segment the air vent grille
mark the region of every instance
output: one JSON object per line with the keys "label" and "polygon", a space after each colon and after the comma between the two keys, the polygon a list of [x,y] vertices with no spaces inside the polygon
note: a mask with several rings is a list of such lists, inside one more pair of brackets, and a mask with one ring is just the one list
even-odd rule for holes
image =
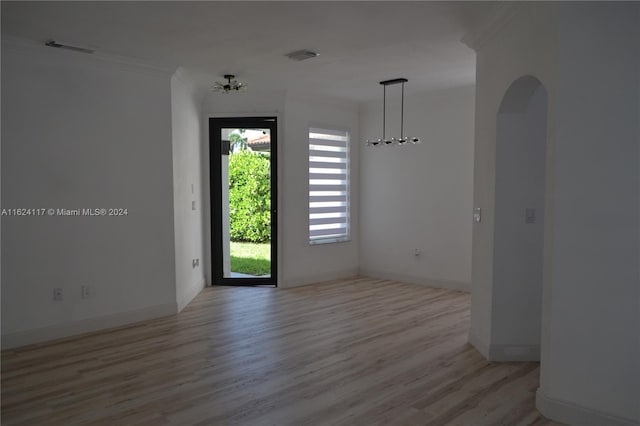
{"label": "air vent grille", "polygon": [[303,49],[286,54],[287,57],[293,60],[297,61],[301,61],[317,57],[319,54],[315,52],[309,50]]}

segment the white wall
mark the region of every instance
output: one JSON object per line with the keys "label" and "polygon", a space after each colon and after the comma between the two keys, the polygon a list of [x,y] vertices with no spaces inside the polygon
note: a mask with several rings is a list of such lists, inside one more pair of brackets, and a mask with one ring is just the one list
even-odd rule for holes
{"label": "white wall", "polygon": [[[360,143],[362,159],[361,188],[361,271],[367,275],[458,289],[468,290],[471,276],[471,243],[474,87],[464,87],[423,94],[410,93],[410,82],[406,85],[405,106],[405,135],[422,137],[422,145],[367,147],[361,141],[368,139],[376,139],[382,136],[382,99],[366,104],[361,110],[361,138]],[[396,86],[387,88],[387,137],[399,136],[399,101],[393,90]],[[416,247],[422,253],[415,257]]]}
{"label": "white wall", "polygon": [[564,4],[528,4],[496,33],[477,46],[476,145],[474,187],[474,204],[486,211],[482,223],[474,225],[473,249],[472,326],[470,340],[487,355],[496,336],[491,333],[491,314],[497,302],[493,298],[493,247],[496,165],[496,127],[498,106],[508,86],[520,76],[533,75],[542,82],[549,94],[546,177],[541,368],[541,383],[536,405],[546,415],[563,422],[575,424],[633,424],[640,420],[637,405],[640,395],[639,389],[638,276],[638,125],[638,88],[640,73],[638,59],[638,4]]}
{"label": "white wall", "polygon": [[[173,180],[176,275],[176,298],[179,310],[183,309],[204,287],[203,249],[204,249],[201,166],[202,162],[201,155],[202,130],[201,119],[201,103],[202,97],[193,84],[187,70],[179,69],[171,79],[172,142],[173,150]],[[199,259],[199,266],[193,267],[193,259]],[[191,206],[195,201],[195,211]]]}
{"label": "white wall", "polygon": [[[544,211],[547,101],[546,91],[535,79],[527,78],[516,82],[507,92],[497,119],[496,184],[494,267],[492,330],[493,359],[499,359],[506,351],[508,359],[539,360],[541,330],[543,261]],[[516,109],[506,104],[509,96],[525,96]],[[536,209],[535,223],[526,223],[524,211],[528,208]],[[531,91],[521,92],[519,85],[534,85]]]}
{"label": "white wall", "polygon": [[[282,234],[282,286],[288,287],[358,274],[359,249],[359,174],[359,151],[360,137],[358,129],[358,110],[356,104],[313,96],[304,96],[300,94],[288,94],[286,99],[284,140],[279,161],[282,166],[281,184],[282,204],[280,219]],[[309,127],[346,130],[350,133],[351,180],[350,184],[351,204],[351,241],[341,243],[309,245],[308,201],[308,133]]]}
{"label": "white wall", "polygon": [[[474,155],[473,206],[483,209],[482,221],[473,225],[472,256],[472,293],[470,342],[488,358],[492,340],[493,274],[494,223],[497,114],[504,95],[511,84],[520,77],[530,75],[541,81],[548,93],[549,108],[553,109],[555,93],[554,84],[555,55],[557,34],[556,17],[553,6],[531,4],[504,25],[500,33],[491,37],[484,43],[473,47],[477,49],[476,66],[475,145]],[[549,132],[547,144],[547,166],[553,158],[554,135]],[[545,242],[551,241],[547,237],[548,230],[552,228],[552,220],[545,216]],[[553,183],[549,176],[553,168],[547,167],[545,180],[549,192]],[[553,114],[549,111],[548,127],[553,129]],[[547,197],[545,201],[545,207],[548,211],[553,205]],[[544,302],[545,292],[543,283],[543,308],[549,304]],[[550,264],[548,255],[544,260],[546,266]],[[545,246],[545,254],[550,251]]]}
{"label": "white wall", "polygon": [[640,84],[640,58],[637,53],[640,42],[640,5],[595,3],[576,7],[560,6],[559,55],[557,74],[555,195],[554,199],[554,254],[552,280],[550,353],[543,392],[549,397],[640,422],[640,324],[638,298],[640,279],[638,272],[638,201],[640,190],[638,183],[639,165],[637,153],[640,136],[636,122],[640,105],[637,95]]}
{"label": "white wall", "polygon": [[[37,46],[24,47],[2,42],[2,208],[127,208],[128,217],[2,217],[2,342],[4,347],[44,340],[175,312],[175,289],[172,176],[170,72],[105,60],[92,56]],[[54,286],[64,289],[64,301],[54,303],[52,293]],[[80,285],[89,285],[93,294],[87,299],[81,299]]]}

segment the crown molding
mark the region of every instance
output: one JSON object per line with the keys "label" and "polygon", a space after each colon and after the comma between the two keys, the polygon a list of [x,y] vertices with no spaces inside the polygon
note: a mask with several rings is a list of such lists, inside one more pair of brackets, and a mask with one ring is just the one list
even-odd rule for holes
{"label": "crown molding", "polygon": [[461,42],[477,52],[485,45],[488,40],[498,33],[524,8],[524,4],[519,2],[512,2],[502,2],[498,3],[490,15],[484,19],[462,37]]}
{"label": "crown molding", "polygon": [[209,82],[215,79],[207,74],[193,71],[180,66],[175,71],[172,78],[188,90],[190,94],[196,98],[201,103],[203,100],[210,91],[210,86]]}
{"label": "crown molding", "polygon": [[184,86],[193,94],[197,93],[198,91],[197,85],[194,80],[192,76],[190,75],[189,71],[182,67],[178,67],[172,76],[173,80],[174,79]]}
{"label": "crown molding", "polygon": [[177,67],[164,64],[159,64],[134,58],[101,52],[97,50],[92,53],[85,53],[53,48],[45,45],[40,42],[28,39],[5,35],[3,35],[1,40],[3,49],[11,49],[23,52],[29,52],[81,61],[106,62],[133,71],[140,71],[168,76],[173,75],[176,71]]}

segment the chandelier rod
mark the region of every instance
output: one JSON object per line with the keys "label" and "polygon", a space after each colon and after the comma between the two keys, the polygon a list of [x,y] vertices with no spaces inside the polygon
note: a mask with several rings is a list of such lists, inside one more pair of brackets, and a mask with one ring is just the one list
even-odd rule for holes
{"label": "chandelier rod", "polygon": [[401,134],[400,139],[404,141],[403,125],[404,127],[404,91],[405,81],[402,81],[402,86],[401,105]]}
{"label": "chandelier rod", "polygon": [[386,85],[383,85],[383,137],[383,141],[386,140]]}

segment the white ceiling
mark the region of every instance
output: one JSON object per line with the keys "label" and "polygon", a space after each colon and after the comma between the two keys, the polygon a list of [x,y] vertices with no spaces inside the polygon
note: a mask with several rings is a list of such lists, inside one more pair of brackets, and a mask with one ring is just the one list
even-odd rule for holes
{"label": "white ceiling", "polygon": [[[210,84],[226,73],[236,74],[238,80],[248,83],[250,90],[273,89],[289,89],[360,101],[370,100],[380,96],[379,80],[408,77],[407,90],[422,91],[473,84],[475,72],[475,53],[459,41],[464,34],[491,13],[497,3],[483,2],[403,2],[395,1],[373,2],[273,2],[269,1],[249,2],[10,2],[2,1],[2,34],[40,41],[51,39],[65,43],[90,47],[106,54],[116,54],[173,66],[181,66],[200,75],[201,82]],[[319,57],[302,62],[292,61],[283,55],[297,49],[310,49],[320,53]]]}

